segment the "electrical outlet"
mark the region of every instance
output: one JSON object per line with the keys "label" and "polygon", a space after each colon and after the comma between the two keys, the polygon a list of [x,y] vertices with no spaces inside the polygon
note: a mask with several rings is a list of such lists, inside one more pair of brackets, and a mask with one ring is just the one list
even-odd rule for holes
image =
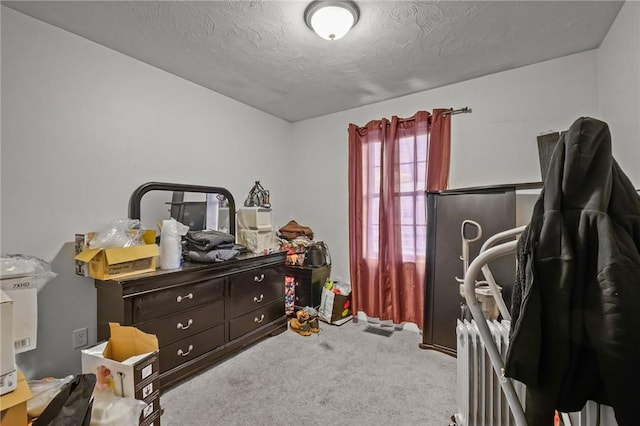
{"label": "electrical outlet", "polygon": [[73,349],[76,349],[81,348],[87,345],[88,343],[88,331],[87,326],[83,328],[77,329],[73,331]]}

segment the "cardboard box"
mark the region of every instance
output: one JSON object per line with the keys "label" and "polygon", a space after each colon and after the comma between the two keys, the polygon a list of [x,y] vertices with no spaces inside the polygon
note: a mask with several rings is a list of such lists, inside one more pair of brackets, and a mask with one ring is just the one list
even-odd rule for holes
{"label": "cardboard box", "polygon": [[141,412],[139,421],[139,425],[149,424],[153,422],[156,414],[161,415],[160,400],[160,392],[158,389],[154,394],[143,400],[147,405],[143,408]]}
{"label": "cardboard box", "polygon": [[0,424],[15,426],[23,426],[27,425],[27,402],[32,396],[32,394],[28,384],[20,370],[18,370],[18,381],[17,388],[12,392],[5,394],[0,397]]}
{"label": "cardboard box", "polygon": [[[85,234],[75,234],[75,247],[74,245],[75,255],[80,254],[84,249],[89,248],[89,242],[94,234],[93,232]],[[80,276],[89,277],[89,270],[88,265],[84,262],[76,259],[75,264],[75,273]]]}
{"label": "cardboard box", "polygon": [[145,419],[143,423],[140,423],[140,426],[160,426],[161,414],[163,414],[159,411],[155,411],[152,415]]}
{"label": "cardboard box", "polygon": [[37,297],[37,288],[33,283],[35,276],[25,276],[27,277],[4,278],[0,280],[0,287],[13,301],[13,313],[12,317],[13,331],[13,340],[14,350],[16,354],[22,353],[37,348],[37,324],[38,320]]}
{"label": "cardboard box", "polygon": [[13,301],[4,291],[0,290],[0,394],[4,394],[15,390],[17,386],[18,379],[16,369],[13,334]]}
{"label": "cardboard box", "polygon": [[159,362],[157,337],[143,332],[134,327],[122,326],[116,323],[110,323],[110,337],[108,341],[100,343],[90,348],[82,350],[81,359],[83,373],[94,373],[97,377],[97,384],[105,384],[114,391],[115,395],[143,400],[156,392],[159,388]]}
{"label": "cardboard box", "polygon": [[318,312],[318,317],[323,321],[331,324],[340,325],[346,322],[352,318],[351,298],[351,294],[347,295],[336,294],[324,287],[322,290],[321,303]]}
{"label": "cardboard box", "polygon": [[75,260],[80,261],[88,265],[89,272],[89,276],[96,279],[105,280],[125,277],[142,273],[151,272],[156,271],[156,259],[159,254],[159,249],[155,242],[155,231],[145,231],[144,237],[145,245],[123,248],[109,248],[111,249],[87,248],[83,249],[79,254],[75,256]]}

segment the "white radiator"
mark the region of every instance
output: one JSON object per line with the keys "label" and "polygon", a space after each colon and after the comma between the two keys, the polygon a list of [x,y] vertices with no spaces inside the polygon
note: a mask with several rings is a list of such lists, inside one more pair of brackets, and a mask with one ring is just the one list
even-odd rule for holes
{"label": "white radiator", "polygon": [[[500,384],[498,375],[494,371],[477,327],[475,321],[462,321],[458,320],[456,332],[457,336],[457,411],[453,418],[458,426],[511,426],[516,424]],[[608,406],[599,405],[589,400],[581,412],[561,414],[563,426],[617,426],[612,408]],[[503,359],[505,359],[508,343],[510,321],[487,321],[496,345]],[[515,389],[523,409],[525,409],[525,385],[512,379]]]}
{"label": "white radiator", "polygon": [[[475,322],[457,320],[457,412],[454,417],[457,425],[462,426],[510,426],[516,424],[500,384],[498,375],[494,371]],[[509,321],[487,321],[498,350],[504,359],[506,355],[508,345]],[[524,409],[525,386],[521,383],[513,381],[515,390]]]}

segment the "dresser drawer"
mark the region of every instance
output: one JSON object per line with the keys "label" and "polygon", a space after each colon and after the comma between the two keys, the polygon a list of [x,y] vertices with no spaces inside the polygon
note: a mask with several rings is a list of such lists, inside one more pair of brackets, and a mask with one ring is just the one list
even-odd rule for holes
{"label": "dresser drawer", "polygon": [[189,361],[224,344],[224,322],[214,327],[201,332],[164,347],[160,351],[160,371],[163,373],[181,364]]}
{"label": "dresser drawer", "polygon": [[216,279],[206,280],[173,288],[149,293],[135,297],[133,300],[133,322],[134,324],[158,318],[174,313],[181,312],[199,305],[204,304],[223,297],[225,280],[224,278],[218,278]]}
{"label": "dresser drawer", "polygon": [[271,267],[272,268],[259,268],[246,272],[231,276],[230,279],[230,286],[229,295],[232,297],[245,294],[252,293],[261,289],[274,283],[278,283],[283,284],[284,276],[279,269]]}
{"label": "dresser drawer", "polygon": [[245,314],[283,297],[283,282],[272,282],[263,285],[259,288],[254,289],[244,294],[238,295],[230,298],[229,309],[229,318],[234,318]]}
{"label": "dresser drawer", "polygon": [[230,320],[229,326],[230,340],[233,340],[246,334],[260,327],[285,315],[284,306],[284,299],[280,298],[274,302],[242,316]]}
{"label": "dresser drawer", "polygon": [[136,327],[147,333],[154,334],[158,337],[160,348],[176,341],[200,332],[220,322],[224,321],[224,302],[222,298],[210,304],[202,306],[159,319],[142,323],[136,324]]}

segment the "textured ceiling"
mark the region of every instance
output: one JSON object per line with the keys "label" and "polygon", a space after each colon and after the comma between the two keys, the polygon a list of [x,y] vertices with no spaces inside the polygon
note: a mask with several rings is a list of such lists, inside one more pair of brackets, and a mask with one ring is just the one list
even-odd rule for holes
{"label": "textured ceiling", "polygon": [[622,2],[609,1],[359,1],[360,20],[348,35],[337,41],[322,40],[304,24],[303,14],[308,1],[169,1],[2,1],[6,6],[69,31],[281,118],[293,122],[393,98],[598,47],[622,6]]}

